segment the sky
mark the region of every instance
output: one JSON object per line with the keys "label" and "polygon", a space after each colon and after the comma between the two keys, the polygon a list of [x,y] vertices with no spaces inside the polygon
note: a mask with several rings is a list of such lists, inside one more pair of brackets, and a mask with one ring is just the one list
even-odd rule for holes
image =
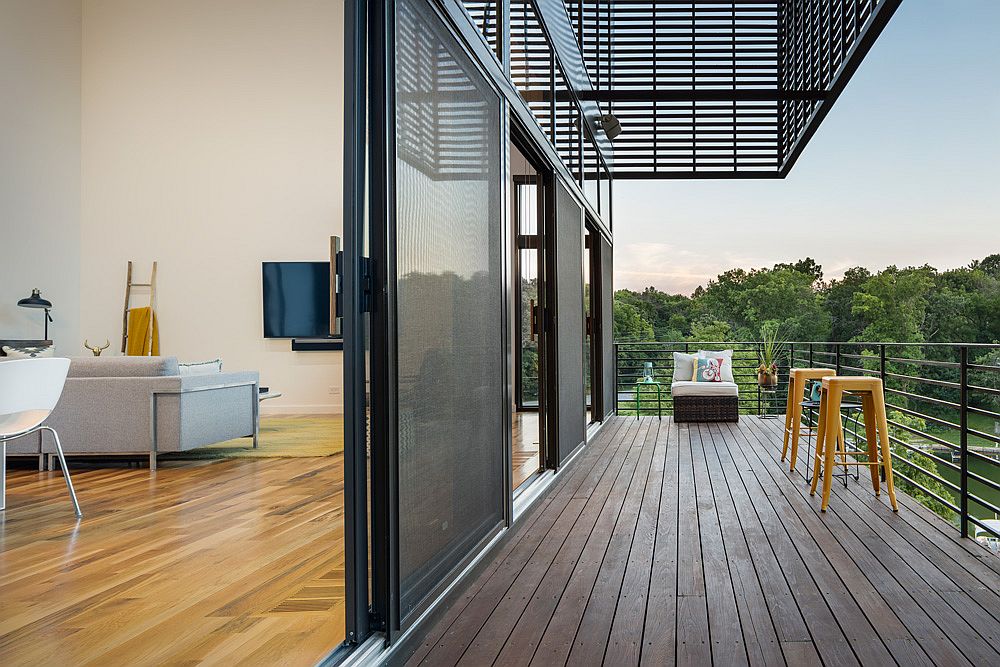
{"label": "sky", "polygon": [[904,0],[785,180],[614,181],[615,288],[641,289],[651,285],[668,292],[688,294],[729,268],[764,267],[809,256],[821,264],[827,278],[836,278],[853,265],[879,270],[889,265],[905,266],[929,264],[939,269],[956,268],[1000,250],[1000,0]]}

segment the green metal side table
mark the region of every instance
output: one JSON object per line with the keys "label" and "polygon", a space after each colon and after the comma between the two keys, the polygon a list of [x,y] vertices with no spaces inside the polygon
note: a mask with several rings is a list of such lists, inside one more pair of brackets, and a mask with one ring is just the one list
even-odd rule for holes
{"label": "green metal side table", "polygon": [[657,399],[657,412],[658,418],[662,420],[662,403],[661,398],[662,390],[662,386],[660,382],[648,380],[641,380],[635,384],[636,402],[636,407],[637,419],[639,419],[641,412],[641,388],[646,387],[655,387]]}

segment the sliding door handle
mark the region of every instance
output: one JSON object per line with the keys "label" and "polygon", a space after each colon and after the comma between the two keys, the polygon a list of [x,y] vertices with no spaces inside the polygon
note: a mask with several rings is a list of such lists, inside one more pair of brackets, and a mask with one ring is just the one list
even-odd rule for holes
{"label": "sliding door handle", "polygon": [[342,285],[343,263],[343,253],[341,249],[341,236],[330,236],[330,311],[329,332],[332,337],[341,335],[340,319],[343,315],[342,310]]}
{"label": "sliding door handle", "polygon": [[538,330],[537,313],[538,309],[534,298],[530,299],[529,312],[529,341],[535,341]]}

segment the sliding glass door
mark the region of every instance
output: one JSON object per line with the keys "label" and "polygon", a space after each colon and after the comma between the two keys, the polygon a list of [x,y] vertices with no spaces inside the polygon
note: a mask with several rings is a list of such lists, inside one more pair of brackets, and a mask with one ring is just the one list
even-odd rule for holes
{"label": "sliding glass door", "polygon": [[378,239],[375,262],[385,267],[376,277],[385,288],[376,301],[374,355],[380,358],[373,438],[386,457],[383,471],[385,494],[386,571],[389,589],[388,632],[407,627],[478,546],[500,531],[506,517],[510,420],[507,388],[504,278],[503,129],[501,101],[427,0],[396,0],[387,22],[386,114],[378,128],[386,132],[384,193],[375,192],[373,207],[385,196],[385,236]]}

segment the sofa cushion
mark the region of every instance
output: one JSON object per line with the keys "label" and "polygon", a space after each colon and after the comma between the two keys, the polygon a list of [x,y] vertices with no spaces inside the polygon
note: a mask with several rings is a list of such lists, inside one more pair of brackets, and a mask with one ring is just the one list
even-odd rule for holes
{"label": "sofa cushion", "polygon": [[96,377],[152,377],[179,376],[178,362],[176,357],[161,357],[113,356],[111,357],[79,357],[71,359],[68,377],[73,378]]}
{"label": "sofa cushion", "polygon": [[705,382],[677,381],[672,383],[671,388],[671,394],[674,396],[739,396],[739,389],[737,384],[732,382]]}

